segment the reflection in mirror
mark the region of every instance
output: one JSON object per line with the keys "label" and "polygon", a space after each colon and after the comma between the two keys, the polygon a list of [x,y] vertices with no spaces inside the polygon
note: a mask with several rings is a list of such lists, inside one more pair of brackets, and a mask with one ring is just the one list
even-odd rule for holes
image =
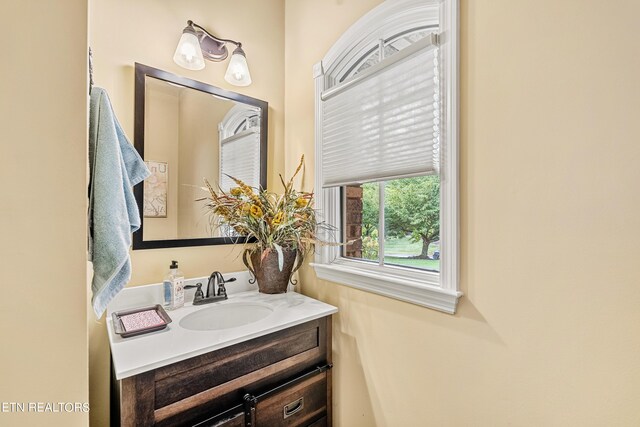
{"label": "reflection in mirror", "polygon": [[204,177],[213,185],[227,191],[236,184],[227,176],[239,178],[252,187],[265,186],[266,165],[266,103],[145,66],[136,63],[136,145],[153,174],[140,188],[136,188],[136,195],[143,218],[141,230],[134,235],[134,249],[219,244],[231,242],[228,231],[215,225],[205,208],[205,201],[197,201],[208,194],[202,190]]}

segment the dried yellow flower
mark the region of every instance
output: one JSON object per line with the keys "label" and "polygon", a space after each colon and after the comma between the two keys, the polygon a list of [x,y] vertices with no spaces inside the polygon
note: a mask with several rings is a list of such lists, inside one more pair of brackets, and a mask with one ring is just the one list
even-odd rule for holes
{"label": "dried yellow flower", "polygon": [[274,217],[272,221],[273,226],[274,225],[278,225],[281,224],[284,220],[284,212],[280,211]]}
{"label": "dried yellow flower", "polygon": [[251,205],[250,210],[250,215],[257,219],[262,217],[263,216],[263,212],[261,208],[259,206],[255,205]]}
{"label": "dried yellow flower", "polygon": [[238,187],[234,187],[233,189],[232,187],[230,191],[231,195],[235,196],[237,197],[244,193],[243,192],[242,188]]}
{"label": "dried yellow flower", "polygon": [[301,197],[296,200],[296,206],[299,208],[308,206],[309,200]]}

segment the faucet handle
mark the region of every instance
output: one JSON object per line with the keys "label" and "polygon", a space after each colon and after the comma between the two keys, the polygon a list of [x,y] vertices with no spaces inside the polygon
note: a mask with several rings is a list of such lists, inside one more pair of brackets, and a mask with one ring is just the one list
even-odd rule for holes
{"label": "faucet handle", "polygon": [[225,285],[226,283],[235,281],[237,279],[234,277],[226,280],[221,276],[220,276],[222,279],[220,283],[218,285],[217,294],[215,295],[220,296],[224,296],[226,299],[227,295]]}
{"label": "faucet handle", "polygon": [[196,291],[194,297],[194,301],[199,299],[203,299],[204,298],[204,294],[201,288],[202,288],[202,283],[198,283],[195,285],[188,285],[184,286],[184,289],[189,289],[196,288]]}

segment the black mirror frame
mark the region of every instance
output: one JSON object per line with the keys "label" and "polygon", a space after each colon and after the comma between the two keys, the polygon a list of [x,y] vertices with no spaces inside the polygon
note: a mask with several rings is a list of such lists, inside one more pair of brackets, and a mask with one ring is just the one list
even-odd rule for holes
{"label": "black mirror frame", "polygon": [[[262,188],[266,188],[267,182],[268,102],[212,86],[208,84],[172,74],[168,72],[135,62],[135,79],[134,146],[144,160],[145,120],[145,78],[148,76],[231,100],[261,108],[260,157],[260,184]],[[133,235],[133,250],[217,245],[241,243],[252,241],[247,237],[220,237],[184,239],[151,240],[147,241],[143,240],[144,217],[143,209],[144,195],[144,186],[142,181],[134,187],[134,193],[141,218],[141,226]]]}

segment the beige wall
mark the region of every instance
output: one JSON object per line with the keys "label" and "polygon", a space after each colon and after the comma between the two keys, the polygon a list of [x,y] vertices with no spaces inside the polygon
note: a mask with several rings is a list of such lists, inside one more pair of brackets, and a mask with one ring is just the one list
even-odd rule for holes
{"label": "beige wall", "polygon": [[[334,323],[334,416],[337,427],[434,425],[438,426],[640,426],[640,285],[637,257],[640,252],[640,167],[640,103],[640,46],[637,33],[638,2],[461,0],[461,42],[461,286],[465,294],[457,315],[453,316],[315,279],[312,269],[303,271],[304,292],[340,307]],[[313,167],[313,85],[311,69],[351,23],[376,4],[377,0],[286,0],[285,100],[287,169],[291,172],[301,152],[307,156],[307,171]]]}
{"label": "beige wall", "polygon": [[167,206],[166,217],[148,218],[143,218],[144,225],[143,232],[145,240],[177,239],[179,235],[178,206],[179,170],[178,164],[179,156],[179,145],[175,142],[179,141],[180,123],[179,117],[180,105],[180,89],[155,79],[147,79],[147,87],[145,101],[145,140],[149,142],[145,144],[145,160],[167,163],[168,180],[167,184]]}
{"label": "beige wall", "polygon": [[[269,101],[269,185],[277,179],[277,172],[283,170],[284,94],[284,2],[280,0],[194,0],[187,2],[176,0],[142,0],[133,2],[125,0],[91,0],[89,38],[94,54],[95,82],[109,92],[116,113],[125,131],[133,141],[134,81],[134,63],[137,62],[260,99]],[[218,35],[241,41],[247,56],[254,84],[245,88],[234,87],[224,81],[227,62],[220,64],[208,62],[203,71],[191,71],[178,67],[172,59],[179,37],[189,18]],[[238,249],[234,250],[226,246],[132,251],[132,277],[130,285],[135,285],[158,282],[163,278],[172,259],[179,259],[181,270],[189,277],[209,275],[213,270],[236,271],[243,268]],[[103,320],[90,319],[91,363],[91,400],[94,407],[91,414],[92,426],[108,426],[109,349]]]}
{"label": "beige wall", "polygon": [[[5,43],[6,56],[0,69],[0,127],[2,131],[0,146],[0,189],[0,258],[3,264],[2,285],[2,308],[0,312],[0,335],[3,341],[0,353],[0,402],[88,402],[88,372],[86,250],[88,85],[87,78],[87,0],[71,0],[67,2],[3,2],[0,6],[0,34]],[[85,426],[88,420],[87,413],[0,413],[0,426]]]}
{"label": "beige wall", "polygon": [[202,190],[204,177],[215,187],[220,179],[219,157],[220,147],[218,126],[235,103],[231,101],[214,97],[209,94],[193,90],[182,90],[180,104],[180,183],[179,228],[179,235],[185,238],[199,238],[219,235],[218,230],[212,230],[205,206],[205,201],[196,202],[197,199],[204,197],[207,193]]}

